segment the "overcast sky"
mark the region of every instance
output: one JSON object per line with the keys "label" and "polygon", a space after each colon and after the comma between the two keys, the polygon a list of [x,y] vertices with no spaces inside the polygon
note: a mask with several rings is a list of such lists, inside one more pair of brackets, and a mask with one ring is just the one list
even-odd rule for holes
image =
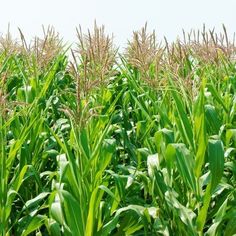
{"label": "overcast sky", "polygon": [[115,42],[123,46],[134,30],[141,28],[147,20],[149,30],[155,29],[159,39],[162,39],[164,34],[170,40],[174,40],[177,36],[181,34],[183,28],[188,31],[192,28],[201,28],[204,22],[208,28],[216,27],[219,31],[223,22],[231,35],[236,31],[236,0],[137,0],[5,0],[1,0],[0,25],[0,32],[6,33],[8,22],[11,26],[11,32],[16,36],[17,27],[21,28],[28,39],[35,35],[40,35],[42,31],[42,24],[47,25],[54,25],[56,29],[66,41],[73,42],[76,38],[75,27],[81,24],[84,30],[93,25],[95,18],[98,24],[105,24],[108,33],[114,32],[115,37]]}

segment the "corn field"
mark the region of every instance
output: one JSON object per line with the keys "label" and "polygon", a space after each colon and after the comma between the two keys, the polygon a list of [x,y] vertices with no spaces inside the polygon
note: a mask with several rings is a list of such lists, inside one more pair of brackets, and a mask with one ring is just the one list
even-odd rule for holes
{"label": "corn field", "polygon": [[28,43],[21,30],[19,40],[14,39],[9,32],[0,38],[0,236],[48,235],[57,236],[126,236],[130,235],[150,236],[161,235],[206,236],[236,235],[236,59],[236,47],[233,40],[229,39],[224,25],[221,33],[216,34],[213,30],[183,32],[183,38],[169,44],[166,39],[161,42],[157,41],[155,32],[148,32],[146,24],[141,30],[133,32],[133,36],[127,43],[126,50],[121,54],[113,42],[113,36],[106,34],[105,29],[95,24],[94,29],[84,32],[80,26],[77,30],[77,43],[73,46],[65,45],[60,36],[52,27],[44,29],[44,38],[36,37]]}

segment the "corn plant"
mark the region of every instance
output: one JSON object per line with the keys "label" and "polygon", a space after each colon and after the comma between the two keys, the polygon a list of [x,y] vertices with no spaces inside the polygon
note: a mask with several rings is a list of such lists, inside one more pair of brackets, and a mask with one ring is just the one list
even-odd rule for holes
{"label": "corn plant", "polygon": [[78,41],[75,48],[65,46],[53,27],[45,30],[43,39],[37,37],[29,44],[20,29],[20,40],[15,40],[8,31],[7,35],[0,37],[0,229],[0,235],[69,235],[74,236],[137,235],[236,235],[236,207],[236,163],[235,159],[236,147],[236,96],[235,44],[229,37],[224,26],[222,34],[217,34],[212,30],[183,32],[183,39],[170,43],[166,39],[161,43],[157,41],[155,32],[148,33],[147,24],[139,31],[135,31],[123,54],[117,54],[117,49],[113,44],[113,38],[106,34],[104,27],[99,27],[95,22],[94,29],[84,34],[80,26],[77,30]]}

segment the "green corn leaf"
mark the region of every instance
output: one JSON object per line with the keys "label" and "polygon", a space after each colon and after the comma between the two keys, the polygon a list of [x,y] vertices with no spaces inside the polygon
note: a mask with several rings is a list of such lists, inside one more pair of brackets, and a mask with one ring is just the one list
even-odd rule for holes
{"label": "green corn leaf", "polygon": [[43,225],[47,218],[45,215],[37,215],[33,217],[31,218],[33,219],[31,219],[29,224],[27,225],[22,233],[22,236],[26,236],[38,229]]}
{"label": "green corn leaf", "polygon": [[194,126],[195,142],[197,150],[196,149],[195,169],[195,174],[197,178],[199,178],[201,174],[201,170],[205,160],[205,153],[207,145],[207,140],[206,127],[205,116],[204,103],[205,99],[204,95],[205,81],[203,81],[202,84],[200,93],[194,107]]}
{"label": "green corn leaf", "polygon": [[210,139],[208,142],[208,150],[209,168],[211,173],[212,191],[216,188],[219,183],[220,182],[223,175],[224,167],[224,150],[222,141]]}
{"label": "green corn leaf", "polygon": [[185,183],[189,187],[196,193],[197,189],[196,185],[196,181],[194,173],[194,162],[193,157],[190,152],[186,147],[184,144],[169,144],[167,147],[166,153],[166,157],[169,163],[169,167],[170,169],[172,165],[173,167],[173,161],[175,160],[178,170],[179,173]]}
{"label": "green corn leaf", "polygon": [[194,150],[195,150],[195,147],[193,139],[193,132],[192,128],[191,123],[187,115],[187,113],[182,101],[178,93],[177,92],[177,88],[176,88],[170,78],[170,83],[173,88],[171,91],[172,96],[174,100],[178,114],[178,116],[179,122],[177,122],[179,130],[183,139],[184,142],[185,140],[187,144]]}

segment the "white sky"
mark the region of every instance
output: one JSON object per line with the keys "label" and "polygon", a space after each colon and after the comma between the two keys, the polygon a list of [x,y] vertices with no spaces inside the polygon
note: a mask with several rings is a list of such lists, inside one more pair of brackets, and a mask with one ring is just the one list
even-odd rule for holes
{"label": "white sky", "polygon": [[66,41],[72,42],[76,40],[76,34],[75,27],[81,24],[84,30],[92,26],[96,18],[98,25],[104,24],[108,33],[114,32],[115,37],[115,41],[118,45],[123,46],[134,30],[140,29],[147,21],[149,30],[155,29],[160,41],[164,35],[170,40],[174,40],[177,36],[181,34],[183,28],[188,31],[192,28],[201,28],[204,22],[207,28],[211,28],[215,26],[217,30],[221,29],[222,22],[225,24],[230,34],[236,31],[236,0],[142,0],[48,0],[0,0],[0,32],[5,33],[10,22],[12,35],[18,35],[16,27],[20,27],[28,39],[36,34],[40,35],[42,31],[42,24],[46,25],[54,25],[56,29]]}

